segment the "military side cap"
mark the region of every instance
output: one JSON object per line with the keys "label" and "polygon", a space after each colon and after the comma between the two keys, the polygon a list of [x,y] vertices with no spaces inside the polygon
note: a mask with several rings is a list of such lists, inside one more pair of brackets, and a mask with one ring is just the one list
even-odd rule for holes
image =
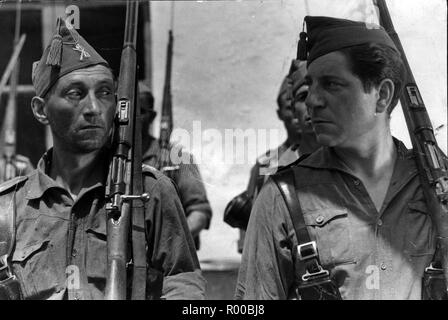
{"label": "military side cap", "polygon": [[299,57],[304,60],[306,59],[309,66],[315,59],[329,53],[351,47],[368,43],[374,43],[386,45],[394,49],[398,52],[394,43],[385,30],[381,26],[373,24],[343,19],[329,17],[315,16],[306,16],[304,19],[307,31],[305,41],[305,35],[302,31],[300,38],[298,51],[303,55],[303,46],[306,45],[306,49],[307,57]]}
{"label": "military side cap", "polygon": [[290,95],[292,91],[292,87],[293,83],[291,78],[290,77],[291,74],[298,69],[298,65],[297,60],[292,60],[291,63],[290,68],[288,73],[283,80],[279,90],[279,92],[277,96],[277,102],[280,108],[281,98],[281,96],[285,94],[286,93]]}
{"label": "military side cap", "polygon": [[304,61],[295,60],[297,65],[297,67],[289,76],[292,82],[292,93],[296,92],[304,83],[304,79],[307,71],[306,67],[307,63],[308,62]]}
{"label": "military side cap", "polygon": [[288,92],[291,88],[292,82],[291,84],[291,79],[290,79],[287,74],[283,80],[280,87],[278,94],[278,98],[279,97]]}
{"label": "military side cap", "polygon": [[57,81],[61,77],[75,70],[89,67],[94,65],[101,64],[109,67],[108,63],[102,58],[72,26],[68,26],[63,18],[57,18],[56,31],[50,43],[46,48],[40,60],[33,63],[32,80],[37,96],[43,97]]}

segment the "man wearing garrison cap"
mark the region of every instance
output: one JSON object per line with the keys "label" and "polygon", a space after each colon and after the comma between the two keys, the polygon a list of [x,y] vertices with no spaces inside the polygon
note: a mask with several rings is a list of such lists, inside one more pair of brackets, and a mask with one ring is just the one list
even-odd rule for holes
{"label": "man wearing garrison cap", "polygon": [[[317,287],[311,287],[317,300],[320,295],[336,298],[338,289],[341,299],[420,299],[422,294],[422,276],[435,254],[435,234],[427,209],[413,156],[403,143],[392,136],[390,128],[390,116],[399,99],[405,76],[403,63],[393,42],[382,27],[342,19],[309,16],[305,18],[307,34],[302,32],[299,51],[307,61],[308,71],[304,82],[309,87],[306,104],[318,142],[324,147],[290,167],[286,173],[295,178],[294,188],[301,210],[290,213],[279,189],[272,179],[265,184],[254,205],[248,227],[236,293],[238,299],[278,299],[297,298],[296,287],[300,287],[299,299],[306,299],[305,292],[311,292],[305,286],[313,282],[307,279],[327,279],[331,281],[333,291],[325,293]],[[304,219],[298,237],[292,222],[299,214]],[[301,248],[305,231],[312,241]],[[330,288],[328,282],[323,287]],[[300,249],[309,248],[307,252]]]}
{"label": "man wearing garrison cap", "polygon": [[[200,174],[199,168],[195,162],[193,155],[187,152],[178,144],[169,144],[170,154],[174,152],[179,160],[188,159],[188,161],[181,161],[177,165],[170,159],[169,170],[165,171],[169,177],[173,180],[178,189],[180,198],[187,218],[187,223],[194,240],[196,250],[200,250],[200,232],[205,229],[209,229],[212,214],[212,210],[208,200],[206,190]],[[160,140],[149,134],[149,129],[156,115],[153,107],[154,99],[149,88],[141,84],[139,92],[139,98],[142,122],[142,147],[143,153],[142,158],[142,162],[159,170],[165,170],[168,168],[161,168],[161,164],[162,150],[160,146]]]}
{"label": "man wearing garrison cap", "polygon": [[[9,270],[19,280],[23,299],[103,299],[106,279],[107,253],[107,239],[105,201],[105,186],[109,165],[109,149],[116,103],[114,78],[107,62],[72,28],[67,28],[63,19],[58,19],[56,33],[39,61],[34,64],[32,78],[36,94],[32,101],[32,110],[37,120],[44,125],[50,125],[54,146],[45,153],[33,172],[0,185],[1,218],[12,212],[15,216],[15,235],[13,248],[6,251]],[[143,167],[144,189],[151,196],[145,207],[148,270],[146,297],[173,299],[202,299],[204,294],[204,284],[192,238],[188,230],[184,212],[175,187],[169,179],[159,172],[148,167]]]}
{"label": "man wearing garrison cap", "polygon": [[[295,161],[302,155],[311,153],[318,148],[315,136],[311,126],[304,102],[308,88],[304,84],[304,79],[306,72],[306,61],[293,60],[288,73],[285,77],[281,85],[277,98],[277,116],[283,122],[287,136],[286,140],[276,149],[269,150],[264,154],[258,157],[255,164],[251,170],[248,186],[246,191],[248,196],[254,200],[257,196],[263,185],[267,180],[269,175],[273,174],[281,167],[287,166]],[[238,242],[238,252],[242,253],[245,235],[245,230],[240,229],[240,238]],[[297,99],[294,99],[293,92],[298,92]]]}

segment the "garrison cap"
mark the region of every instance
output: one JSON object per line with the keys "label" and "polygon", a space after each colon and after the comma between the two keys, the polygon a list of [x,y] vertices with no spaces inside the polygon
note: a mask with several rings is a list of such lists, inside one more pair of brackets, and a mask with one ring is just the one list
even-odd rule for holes
{"label": "garrison cap", "polygon": [[285,77],[281,85],[278,95],[277,102],[280,108],[281,100],[281,96],[287,93],[292,100],[293,96],[293,93],[298,89],[304,84],[304,78],[306,74],[306,61],[300,61],[296,59],[292,60],[290,68],[288,73]]}
{"label": "garrison cap", "polygon": [[46,48],[40,60],[33,63],[32,80],[37,96],[44,97],[45,95],[56,82],[61,77],[75,70],[85,68],[99,64],[109,67],[109,65],[87,42],[71,25],[67,25],[64,18],[57,18],[56,31],[50,43]]}
{"label": "garrison cap", "polygon": [[290,68],[288,73],[283,80],[279,90],[279,92],[277,96],[277,103],[279,107],[283,107],[280,105],[283,104],[281,97],[285,94],[289,95],[291,98],[292,88],[292,81],[290,77],[291,73],[296,70],[298,66],[297,65],[296,60],[292,60]]}
{"label": "garrison cap", "polygon": [[292,92],[293,94],[305,83],[304,79],[307,71],[306,67],[308,62],[304,61],[295,60],[297,65],[297,67],[289,76],[292,82]]}
{"label": "garrison cap", "polygon": [[316,16],[306,16],[304,20],[306,24],[307,32],[307,42],[304,41],[305,37],[303,31],[301,34],[301,39],[298,47],[306,45],[306,51],[302,48],[298,48],[298,52],[307,52],[307,57],[299,57],[307,60],[308,66],[317,58],[329,53],[350,47],[370,43],[382,44],[390,47],[394,49],[398,52],[394,43],[385,30],[381,26],[374,24],[330,17]]}

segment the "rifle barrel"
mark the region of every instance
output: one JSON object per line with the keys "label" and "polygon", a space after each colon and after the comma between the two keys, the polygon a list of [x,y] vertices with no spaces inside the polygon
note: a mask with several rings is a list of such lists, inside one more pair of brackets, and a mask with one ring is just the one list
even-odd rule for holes
{"label": "rifle barrel", "polygon": [[128,0],[126,8],[126,21],[124,41],[121,59],[119,79],[117,93],[118,97],[117,110],[117,137],[114,154],[111,162],[106,190],[106,197],[109,201],[106,205],[106,210],[108,214],[107,231],[107,248],[108,260],[105,299],[110,300],[126,300],[127,286],[127,274],[126,265],[128,257],[128,237],[130,230],[132,207],[132,201],[124,201],[122,197],[132,195],[133,189],[133,137],[137,109],[135,105],[137,61],[136,48],[138,11],[138,2]]}
{"label": "rifle barrel", "polygon": [[443,270],[445,278],[445,284],[448,285],[448,165],[446,162],[446,157],[438,146],[435,137],[433,128],[424,103],[413,75],[400,40],[394,28],[385,0],[374,0],[374,4],[378,7],[380,14],[380,23],[385,29],[391,37],[400,53],[407,72],[407,76],[402,94],[400,100],[412,143],[416,161],[419,172],[423,190],[430,216],[437,232],[438,240],[438,254],[440,261],[435,261],[437,264],[441,262],[441,266]]}

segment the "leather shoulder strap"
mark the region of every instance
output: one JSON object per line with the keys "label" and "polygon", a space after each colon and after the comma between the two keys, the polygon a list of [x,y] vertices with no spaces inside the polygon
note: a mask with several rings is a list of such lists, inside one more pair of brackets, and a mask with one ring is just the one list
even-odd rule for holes
{"label": "leather shoulder strap", "polygon": [[15,199],[14,194],[12,191],[11,193],[7,193],[0,196],[0,256],[10,255],[13,247],[15,238]]}
{"label": "leather shoulder strap", "polygon": [[293,225],[299,244],[310,242],[311,240],[308,230],[307,230],[301,206],[295,190],[295,182],[294,171],[290,168],[279,171],[277,174],[272,176],[273,181],[275,182],[279,189],[283,197],[288,208]]}
{"label": "leather shoulder strap", "polygon": [[0,195],[8,191],[12,188],[17,186],[19,184],[26,181],[29,178],[26,176],[19,176],[4,182],[0,184]]}
{"label": "leather shoulder strap", "polygon": [[20,176],[5,182],[0,185],[0,256],[6,255],[10,255],[14,246],[15,238],[15,190],[12,188],[16,188],[20,184],[26,181],[29,178],[25,176]]}

